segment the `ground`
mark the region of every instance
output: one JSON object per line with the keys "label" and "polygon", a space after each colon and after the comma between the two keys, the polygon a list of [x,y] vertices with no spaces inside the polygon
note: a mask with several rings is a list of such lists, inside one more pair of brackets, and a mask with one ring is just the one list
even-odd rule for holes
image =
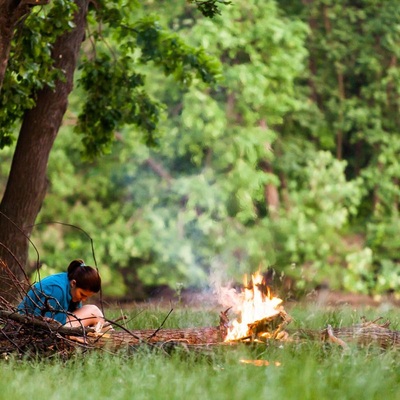
{"label": "ground", "polygon": [[[315,304],[320,307],[333,308],[347,306],[354,308],[376,308],[384,310],[388,310],[396,307],[400,307],[400,297],[392,294],[377,296],[371,296],[362,294],[339,292],[322,289],[320,290],[314,290],[303,298],[298,300],[288,299],[284,301],[285,307],[294,303],[311,304]],[[177,292],[167,287],[160,287],[152,292],[149,298],[144,301],[139,303],[155,304],[167,308],[172,308],[177,304],[192,308],[213,309],[221,311],[229,307],[229,300],[219,301],[217,294],[211,290],[205,291],[185,289],[178,296]],[[126,304],[118,302],[119,304],[129,307],[130,302]]]}

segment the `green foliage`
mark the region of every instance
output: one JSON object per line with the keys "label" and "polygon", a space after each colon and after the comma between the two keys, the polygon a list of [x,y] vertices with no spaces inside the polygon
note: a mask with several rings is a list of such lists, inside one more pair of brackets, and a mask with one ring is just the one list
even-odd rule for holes
{"label": "green foliage", "polygon": [[364,248],[363,250],[347,255],[346,259],[347,265],[347,270],[343,278],[343,286],[345,290],[353,291],[365,294],[369,294],[375,285],[374,281],[372,251],[368,248]]}
{"label": "green foliage", "polygon": [[[187,86],[191,83],[195,74],[204,82],[211,84],[215,84],[219,77],[218,75],[220,66],[216,59],[209,57],[201,47],[197,48],[189,46],[175,33],[169,33],[162,30],[157,17],[153,16],[147,16],[134,24],[133,30],[135,33],[137,46],[141,52],[139,60],[143,63],[147,63],[151,61],[162,69],[166,75],[173,74],[176,80]],[[122,30],[120,39],[126,36],[130,30]],[[129,50],[134,51],[135,47]]]}
{"label": "green foliage", "polygon": [[[243,273],[273,265],[283,275],[295,278],[298,290],[311,289],[322,283],[336,289],[373,294],[399,290],[399,187],[400,173],[399,104],[400,71],[398,66],[399,8],[392,2],[361,2],[316,0],[311,2],[260,0],[237,1],[217,14],[224,1],[194,1],[205,15],[213,16],[212,20],[197,15],[192,6],[179,0],[160,3],[150,1],[136,2],[103,2],[89,14],[90,25],[77,80],[80,86],[73,92],[67,120],[83,138],[82,146],[67,127],[57,142],[48,168],[52,184],[40,220],[61,220],[80,226],[93,237],[107,288],[115,296],[130,295],[140,281],[146,285],[165,284],[172,288],[205,285],[210,270],[219,269],[238,281]],[[56,38],[42,11],[29,17],[23,35],[18,35],[5,87],[5,105],[0,112],[2,145],[11,143],[12,125],[33,102],[31,94],[58,76],[49,63],[52,44]],[[58,260],[75,258],[77,253],[90,260],[91,254],[87,238],[75,229],[57,225],[41,225],[33,233],[47,268],[65,269]],[[16,46],[31,46],[25,56],[28,63],[23,64]],[[78,155],[83,151],[93,161],[98,154],[106,154],[100,161],[83,162]],[[269,204],[266,190],[276,189],[277,205]],[[59,28],[68,26],[69,10]],[[355,244],[349,243],[355,234],[362,238]],[[58,2],[53,7],[66,7],[68,3]]]}
{"label": "green foliage", "polygon": [[353,222],[364,231],[367,248],[358,250],[357,254],[366,254],[372,250],[365,265],[365,269],[361,274],[363,260],[356,275],[351,268],[347,269],[349,281],[345,289],[365,292],[384,291],[383,286],[378,283],[382,272],[392,291],[398,285],[398,279],[388,279],[390,267],[397,268],[398,243],[395,239],[391,250],[373,244],[382,242],[380,232],[384,232],[389,226],[395,226],[398,217],[399,179],[400,168],[398,163],[399,143],[398,127],[399,123],[398,81],[399,69],[397,64],[398,52],[393,43],[399,39],[398,25],[400,20],[399,8],[389,2],[373,2],[356,3],[345,0],[334,2],[324,0],[311,2],[301,7],[297,2],[285,2],[282,6],[289,15],[302,16],[304,21],[308,21],[312,34],[308,38],[309,62],[310,69],[300,84],[300,90],[304,90],[305,106],[287,118],[288,125],[284,127],[286,135],[294,128],[305,138],[311,138],[316,145],[333,152],[347,161],[346,178],[352,180],[363,177],[362,196]]}
{"label": "green foliage", "polygon": [[51,54],[52,45],[60,34],[71,29],[73,25],[72,21],[73,13],[76,9],[75,3],[67,0],[54,0],[50,5],[28,15],[24,23],[19,25],[13,41],[8,65],[0,97],[0,149],[12,144],[15,139],[14,132],[17,123],[22,117],[26,109],[32,108],[35,104],[35,93],[45,86],[54,87],[55,79],[63,79],[63,73],[54,69]]}
{"label": "green foliage", "polygon": [[[94,166],[96,173],[84,178],[83,188],[103,187],[104,197],[96,199],[97,209],[88,201],[85,206],[95,211],[98,232],[100,223],[105,232],[94,236],[107,265],[125,275],[135,270],[144,284],[166,284],[174,288],[179,281],[186,286],[205,285],[210,268],[223,268],[238,281],[242,274],[277,263],[282,271],[292,262],[311,265],[307,276],[299,274],[299,285],[313,284],[329,277],[339,280],[337,271],[329,268],[330,259],[340,264],[340,235],[347,226],[350,215],[354,214],[359,200],[359,182],[347,183],[344,176],[345,163],[336,161],[327,153],[299,153],[292,160],[289,153],[277,159],[277,165],[290,179],[289,190],[293,206],[289,212],[282,210],[281,218],[275,222],[269,220],[264,197],[265,185],[280,185],[277,176],[265,171],[264,164],[274,160],[271,148],[278,134],[270,128],[280,123],[287,112],[301,109],[301,103],[294,96],[294,79],[302,70],[302,60],[306,54],[301,39],[308,32],[297,20],[292,23],[278,18],[275,3],[268,3],[270,13],[260,14],[257,2],[246,4],[245,12],[252,11],[250,19],[243,17],[244,25],[233,23],[233,18],[215,19],[213,25],[206,20],[198,21],[192,38],[221,56],[224,63],[224,82],[210,97],[197,88],[185,92],[168,82],[165,95],[158,86],[154,88],[158,98],[173,99],[181,109],[178,115],[170,114],[171,122],[166,121],[165,128],[170,135],[159,138],[159,149],[149,152],[133,138],[128,139],[128,129],[119,131],[126,151],[119,168],[114,162],[111,174],[106,172],[107,164]],[[129,61],[120,71],[110,58],[100,61],[100,54],[96,54],[99,71],[90,67],[81,74],[84,87],[98,93],[106,105],[110,101],[107,81],[115,81],[118,88],[124,86],[123,75],[129,68]],[[88,117],[88,127],[102,134],[107,131],[101,123],[108,113],[104,112],[96,118]],[[155,50],[145,49],[139,56],[152,57],[163,66],[161,47],[155,43]],[[126,99],[109,108],[120,115],[131,103]],[[150,38],[157,37],[154,20],[144,19]],[[68,219],[73,220],[80,207],[68,206]],[[122,148],[114,145],[113,154],[119,154]],[[206,41],[209,30],[216,41]],[[106,176],[111,180],[108,184],[98,179]],[[232,107],[226,112],[226,102],[232,102]],[[156,164],[149,172],[149,160]],[[117,123],[112,123],[110,133],[116,129]],[[124,88],[116,93],[123,98]],[[287,64],[288,56],[296,62]],[[268,52],[259,52],[263,48],[268,48]],[[98,100],[87,103],[97,105]],[[159,76],[152,70],[154,79]]]}
{"label": "green foliage", "polygon": [[194,3],[196,4],[198,8],[204,16],[209,17],[213,17],[218,14],[221,14],[219,7],[221,4],[226,5],[232,4],[232,2],[224,0],[189,0],[189,2]]}
{"label": "green foliage", "polygon": [[367,224],[367,231],[366,242],[373,252],[373,259],[372,261],[374,266],[373,270],[376,277],[376,286],[374,290],[379,293],[389,291],[393,292],[397,291],[400,286],[400,266],[399,257],[400,239],[399,216],[395,215],[391,217],[381,218],[376,218]]}
{"label": "green foliage", "polygon": [[131,23],[129,16],[125,19],[122,13],[117,16],[118,25],[112,20],[111,38],[118,43],[118,50],[110,51],[107,37],[95,37],[99,48],[94,55],[90,54],[82,62],[82,73],[78,81],[82,87],[85,101],[76,130],[84,135],[83,142],[87,156],[92,159],[100,154],[109,152],[114,138],[114,132],[125,125],[135,125],[145,133],[144,140],[149,147],[158,144],[160,134],[157,130],[161,120],[162,104],[150,96],[145,87],[145,74],[137,72],[140,65],[152,63],[163,71],[165,75],[173,75],[175,81],[187,87],[193,83],[195,77],[208,84],[216,84],[220,74],[220,67],[217,61],[206,54],[202,48],[188,46],[177,34],[169,32],[162,28],[156,16],[150,14]]}
{"label": "green foliage", "polygon": [[114,132],[125,124],[134,124],[147,132],[146,143],[154,146],[156,139],[154,132],[159,121],[159,114],[161,106],[158,102],[150,98],[143,89],[144,75],[129,71],[133,61],[130,57],[119,58],[118,61],[112,60],[108,54],[98,54],[95,60],[84,62],[79,82],[85,92],[86,101],[79,117],[79,122],[76,128],[76,132],[84,134],[83,142],[88,157],[92,159],[100,154],[109,153],[114,139]]}
{"label": "green foliage", "polygon": [[[346,163],[336,159],[328,152],[318,152],[308,151],[290,160],[288,154],[281,162],[286,174],[290,179],[288,184],[289,208],[282,211],[279,219],[268,224],[275,233],[278,258],[278,269],[282,270],[296,279],[298,287],[307,287],[311,282],[312,286],[321,282],[328,281],[331,287],[340,288],[342,272],[346,251],[341,238],[348,228],[351,215],[355,214],[361,199],[362,191],[362,180],[355,180],[350,182],[346,181],[345,174]],[[296,264],[295,268],[286,269],[287,264]]]}
{"label": "green foliage", "polygon": [[[201,44],[214,54],[219,54],[224,63],[224,82],[210,97],[196,89],[189,90],[178,104],[181,109],[178,115],[171,115],[168,137],[162,138],[160,150],[150,155],[156,159],[171,178],[170,182],[156,180],[150,184],[157,185],[157,192],[150,187],[148,178],[144,175],[148,187],[149,197],[143,214],[152,216],[145,225],[146,229],[139,229],[140,235],[146,235],[146,231],[152,226],[149,253],[153,256],[139,268],[139,276],[146,282],[168,283],[173,287],[175,282],[183,282],[187,285],[203,285],[211,265],[225,265],[231,275],[240,280],[241,275],[273,260],[274,256],[269,236],[257,225],[264,211],[258,207],[264,203],[264,186],[278,181],[272,174],[266,174],[261,163],[272,158],[269,144],[276,138],[274,130],[264,128],[260,122],[260,113],[271,117],[271,124],[282,120],[283,113],[297,103],[289,97],[293,92],[293,78],[300,69],[300,65],[289,66],[286,70],[275,69],[269,57],[284,63],[289,54],[300,62],[305,53],[300,40],[293,39],[294,33],[305,35],[306,31],[299,23],[288,24],[279,20],[272,2],[268,4],[271,12],[266,14],[259,11],[257,2],[251,4],[247,2],[242,14],[243,24],[234,23],[238,8],[229,9],[227,17],[217,18],[211,23],[206,20],[199,21],[192,31],[192,42]],[[234,98],[232,111],[226,113],[226,104],[230,97]],[[179,93],[169,85],[166,94],[175,93],[178,99]],[[264,65],[261,61],[255,65],[250,60],[265,57]],[[260,53],[260,49],[268,43],[269,53]],[[270,87],[280,86],[279,93],[271,92]],[[241,64],[236,65],[239,53],[242,58]],[[144,178],[138,174],[136,183]]]}
{"label": "green foliage", "polygon": [[[244,272],[251,272],[260,265],[268,266],[275,257],[270,241],[258,219],[265,215],[264,188],[266,184],[279,182],[273,174],[265,173],[262,163],[273,158],[269,145],[276,139],[276,132],[259,124],[259,112],[267,112],[264,104],[273,95],[268,105],[272,121],[281,121],[284,111],[295,104],[290,97],[293,92],[293,78],[300,67],[288,67],[283,71],[270,67],[270,74],[261,82],[252,78],[255,73],[261,75],[268,70],[260,62],[254,70],[249,57],[259,57],[260,41],[269,43],[269,54],[283,62],[291,54],[300,61],[304,52],[299,39],[290,40],[287,29],[293,29],[293,34],[306,34],[298,23],[287,24],[280,22],[271,3],[271,12],[266,16],[272,29],[265,31],[262,23],[257,24],[263,35],[251,30],[247,39],[257,45],[246,49],[249,54],[235,74],[242,79],[238,87],[235,75],[229,75],[229,64],[235,64],[234,55],[226,60],[224,81],[208,95],[200,85],[187,90],[187,83],[212,76],[206,71],[217,71],[218,64],[181,41],[180,36],[190,36],[184,31],[172,35],[164,33],[156,19],[149,14],[135,22],[130,19],[107,38],[105,31],[95,53],[88,53],[79,75],[82,90],[75,95],[86,100],[78,128],[86,132],[84,143],[91,154],[112,150],[101,162],[90,165],[81,162],[78,157],[80,146],[66,134],[57,141],[50,163],[52,187],[40,216],[40,221],[56,220],[67,221],[84,229],[94,240],[97,259],[101,260],[100,270],[105,277],[105,292],[110,293],[110,283],[119,277],[120,294],[128,294],[128,287],[135,288],[135,279],[149,285],[166,284],[175,289],[178,282],[186,287],[206,285],[209,270],[223,264],[238,281]],[[67,259],[79,252],[87,261],[91,258],[88,240],[75,229],[59,225],[39,225],[33,235],[46,265],[57,265],[61,270],[60,257]],[[158,148],[150,151],[132,126],[123,128],[124,123],[135,125],[137,102],[131,95],[145,84],[150,97],[170,104],[170,121],[165,121],[163,129],[169,134],[158,138]],[[192,41],[196,45],[201,42],[211,28],[206,20],[201,20]],[[238,90],[242,92],[235,102],[233,114],[227,113],[225,104],[230,94]],[[145,81],[141,62],[151,60],[155,68],[144,67],[153,79]],[[226,31],[224,19],[218,19],[215,41]],[[163,71],[181,80],[182,85],[176,85],[176,80],[166,79],[156,70],[159,65]],[[108,57],[104,43],[111,47],[114,39],[120,44]],[[243,28],[228,24],[234,36]],[[246,116],[241,123],[234,122],[245,109]],[[281,89],[276,95],[268,91],[271,85]],[[75,107],[81,103],[73,94],[71,103]],[[118,141],[111,145],[115,131],[118,131]],[[176,55],[175,61],[169,62],[171,50]],[[256,3],[251,6],[261,19]],[[172,107],[178,107],[181,111],[175,115]],[[151,123],[151,116],[141,119]],[[234,50],[240,52],[240,43]]]}

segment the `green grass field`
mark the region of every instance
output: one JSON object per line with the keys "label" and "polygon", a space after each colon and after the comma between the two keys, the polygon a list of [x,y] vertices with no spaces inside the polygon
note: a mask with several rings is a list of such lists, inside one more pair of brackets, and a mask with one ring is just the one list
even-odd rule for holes
{"label": "green grass field", "polygon": [[[178,349],[169,354],[164,351],[144,347],[114,355],[104,351],[74,355],[69,361],[53,360],[22,361],[11,358],[0,360],[0,399],[14,400],[82,399],[104,400],[133,399],[230,399],[305,399],[400,399],[400,350],[383,351],[374,347],[364,348],[352,347],[346,354],[340,347],[310,341],[299,344],[283,343],[279,344],[248,346],[220,346],[207,351],[197,352]],[[357,323],[363,314],[371,320],[381,316],[392,321],[392,329],[400,330],[400,321],[398,311],[392,309],[384,312],[375,309],[356,311],[347,309],[335,310],[295,306],[288,310],[293,319],[291,328],[323,328],[328,322],[334,326],[344,326]],[[200,311],[182,307],[174,310],[163,326],[170,328],[179,327],[208,326],[218,324],[218,313],[214,311]],[[141,312],[131,311],[130,329],[158,328],[170,310],[148,305]],[[269,365],[256,366],[251,364],[245,364],[240,360],[257,360],[268,361]],[[118,315],[118,311],[112,311],[113,317]]]}

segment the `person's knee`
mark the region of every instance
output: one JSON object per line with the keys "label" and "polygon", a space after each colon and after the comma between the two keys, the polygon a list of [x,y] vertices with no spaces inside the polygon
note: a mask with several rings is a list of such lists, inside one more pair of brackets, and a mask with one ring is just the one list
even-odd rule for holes
{"label": "person's knee", "polygon": [[103,324],[105,321],[104,316],[101,310],[97,306],[93,305],[85,305],[80,308],[76,310],[73,314],[67,317],[67,325],[72,326],[93,326],[98,323]]}
{"label": "person's knee", "polygon": [[95,305],[89,304],[81,307],[81,312],[86,314],[88,317],[91,316],[95,317],[96,318],[104,318],[104,316],[101,310]]}

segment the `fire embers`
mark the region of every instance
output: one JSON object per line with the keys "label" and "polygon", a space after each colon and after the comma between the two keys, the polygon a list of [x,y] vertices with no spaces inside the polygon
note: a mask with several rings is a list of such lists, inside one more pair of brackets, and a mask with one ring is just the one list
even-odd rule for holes
{"label": "fire embers", "polygon": [[286,312],[281,304],[282,300],[273,296],[263,282],[262,274],[258,273],[253,275],[250,284],[246,286],[241,295],[243,300],[240,304],[239,317],[231,322],[226,336],[224,342],[237,341],[242,341],[247,342],[262,341],[264,342],[270,339],[281,340],[287,340],[288,334],[283,330],[291,320],[290,316]]}

